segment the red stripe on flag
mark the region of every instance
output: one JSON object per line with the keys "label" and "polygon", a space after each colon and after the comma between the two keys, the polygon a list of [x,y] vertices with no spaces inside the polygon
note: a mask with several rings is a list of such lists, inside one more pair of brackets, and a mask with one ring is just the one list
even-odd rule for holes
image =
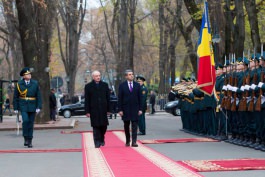
{"label": "red stripe on flag", "polygon": [[215,69],[213,65],[211,63],[211,57],[209,56],[202,56],[204,57],[200,57],[199,62],[198,83],[198,88],[199,88],[204,92],[209,93],[207,94],[212,94],[213,89],[215,82]]}

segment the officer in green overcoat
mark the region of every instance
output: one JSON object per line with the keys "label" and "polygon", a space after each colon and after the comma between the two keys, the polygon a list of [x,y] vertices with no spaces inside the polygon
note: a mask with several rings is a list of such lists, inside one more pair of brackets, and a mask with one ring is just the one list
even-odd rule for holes
{"label": "officer in green overcoat", "polygon": [[146,133],[146,127],[145,118],[145,114],[147,107],[147,97],[148,91],[145,85],[144,86],[145,78],[142,76],[140,75],[136,77],[137,82],[140,84],[141,88],[141,98],[142,104],[141,102],[142,108],[142,113],[139,117],[138,125],[139,129],[139,131],[138,135],[145,135]]}
{"label": "officer in green overcoat", "polygon": [[18,111],[20,111],[22,116],[22,121],[23,121],[22,125],[24,141],[24,146],[27,146],[28,148],[32,148],[32,142],[33,134],[34,122],[36,113],[38,114],[42,108],[42,104],[40,91],[38,82],[35,80],[31,79],[31,75],[30,70],[27,66],[21,70],[20,75],[23,79],[19,81],[16,85],[14,90],[14,94],[13,103],[14,111],[17,115]]}

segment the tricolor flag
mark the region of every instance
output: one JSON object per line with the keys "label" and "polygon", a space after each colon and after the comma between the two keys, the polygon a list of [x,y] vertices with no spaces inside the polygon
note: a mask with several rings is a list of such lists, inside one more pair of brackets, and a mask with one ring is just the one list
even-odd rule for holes
{"label": "tricolor flag", "polygon": [[198,79],[198,88],[202,91],[207,94],[212,95],[215,82],[216,78],[215,73],[215,68],[214,57],[213,53],[212,42],[210,26],[210,22],[208,16],[208,4],[206,1],[204,5],[204,10],[200,32],[200,37],[199,37],[197,53],[199,58]]}

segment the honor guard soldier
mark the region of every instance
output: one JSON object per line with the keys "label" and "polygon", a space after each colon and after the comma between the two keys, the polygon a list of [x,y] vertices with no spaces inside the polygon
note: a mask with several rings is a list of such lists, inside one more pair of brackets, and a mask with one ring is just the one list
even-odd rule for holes
{"label": "honor guard soldier", "polygon": [[216,103],[217,101],[216,116],[215,122],[217,129],[217,134],[221,140],[220,124],[221,120],[223,114],[220,109],[222,98],[221,99],[221,94],[222,88],[224,84],[224,76],[225,78],[223,71],[223,65],[221,64],[217,64],[215,70],[216,68],[216,77],[215,90],[214,94],[215,92]]}
{"label": "honor guard soldier", "polygon": [[262,51],[262,53],[259,59],[260,71],[260,80],[257,87],[258,87],[259,92],[256,104],[255,110],[259,112],[259,114],[257,120],[257,143],[258,145],[254,147],[256,150],[260,150],[265,151],[265,99],[264,95],[265,91],[265,69],[265,60],[264,51]]}
{"label": "honor guard soldier", "polygon": [[139,131],[138,135],[145,135],[146,133],[146,127],[145,118],[145,114],[147,107],[147,102],[146,104],[148,91],[144,84],[145,80],[146,79],[142,76],[137,76],[136,79],[139,84],[140,84],[141,88],[141,97],[142,105],[141,103],[142,107],[142,113],[139,117],[138,128],[139,126]]}
{"label": "honor guard soldier", "polygon": [[14,111],[17,114],[19,110],[21,113],[23,122],[22,125],[24,140],[24,146],[27,146],[28,148],[32,148],[33,129],[34,125],[34,121],[36,113],[39,113],[41,108],[42,108],[41,96],[38,82],[34,80],[31,79],[31,76],[30,69],[26,67],[26,68],[22,69],[19,75],[23,77],[23,79],[18,82],[15,87],[14,92],[14,97],[13,101]]}

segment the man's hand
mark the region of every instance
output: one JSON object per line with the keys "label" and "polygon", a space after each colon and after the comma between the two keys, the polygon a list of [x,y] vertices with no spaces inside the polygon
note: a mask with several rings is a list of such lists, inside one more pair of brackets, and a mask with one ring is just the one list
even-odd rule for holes
{"label": "man's hand", "polygon": [[108,117],[110,115],[112,114],[109,112],[107,112]]}
{"label": "man's hand", "polygon": [[14,110],[14,113],[17,114],[18,114],[18,110]]}
{"label": "man's hand", "polygon": [[139,116],[142,115],[142,111],[139,111],[138,114]]}
{"label": "man's hand", "polygon": [[122,118],[123,114],[123,111],[121,111],[118,113]]}
{"label": "man's hand", "polygon": [[87,112],[86,117],[90,117],[90,113],[88,113]]}

